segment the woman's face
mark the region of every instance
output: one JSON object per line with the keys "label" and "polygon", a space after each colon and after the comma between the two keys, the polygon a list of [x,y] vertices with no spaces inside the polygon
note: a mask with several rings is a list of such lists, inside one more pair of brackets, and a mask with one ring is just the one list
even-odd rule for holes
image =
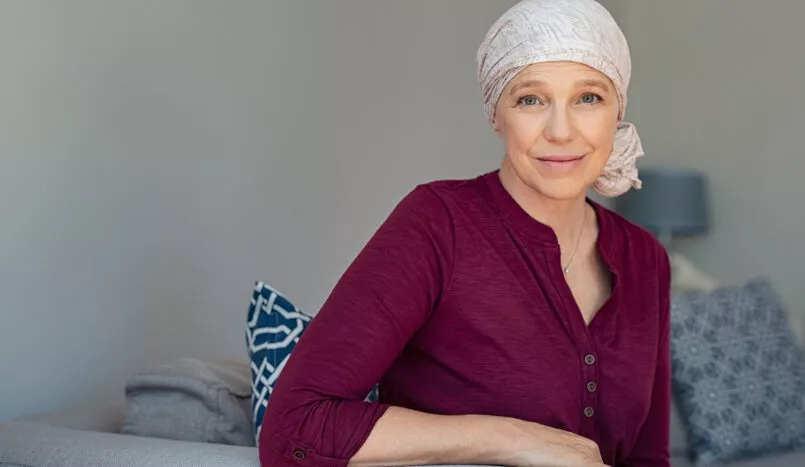
{"label": "woman's face", "polygon": [[518,74],[505,88],[497,104],[493,123],[495,130],[505,143],[506,153],[504,168],[512,169],[521,181],[540,194],[551,199],[567,200],[585,196],[588,189],[602,172],[612,151],[614,137],[618,124],[619,103],[615,87],[605,75],[585,65],[573,62],[548,62],[531,65]]}

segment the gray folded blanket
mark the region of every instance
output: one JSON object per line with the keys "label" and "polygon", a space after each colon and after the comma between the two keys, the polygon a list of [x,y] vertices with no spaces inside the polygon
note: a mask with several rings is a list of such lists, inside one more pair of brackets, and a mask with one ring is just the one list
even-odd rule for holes
{"label": "gray folded blanket", "polygon": [[192,358],[181,358],[168,363],[148,368],[131,377],[125,387],[127,406],[121,433],[140,436],[188,441],[247,446],[254,446],[254,430],[251,418],[251,386],[248,360],[222,360],[207,362]]}

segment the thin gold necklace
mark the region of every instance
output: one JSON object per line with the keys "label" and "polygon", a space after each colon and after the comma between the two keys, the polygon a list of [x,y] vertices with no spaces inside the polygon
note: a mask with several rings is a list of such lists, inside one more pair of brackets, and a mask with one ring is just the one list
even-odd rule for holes
{"label": "thin gold necklace", "polygon": [[585,205],[584,212],[583,223],[577,238],[575,246],[568,261],[567,265],[563,267],[563,271],[566,276],[569,271],[572,262],[580,243],[580,240],[584,231],[586,227],[586,217],[587,209]]}

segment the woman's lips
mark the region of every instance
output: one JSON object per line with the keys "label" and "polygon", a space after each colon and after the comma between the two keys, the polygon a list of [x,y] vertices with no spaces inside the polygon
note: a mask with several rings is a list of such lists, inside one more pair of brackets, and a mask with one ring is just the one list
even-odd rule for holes
{"label": "woman's lips", "polygon": [[545,155],[536,157],[541,166],[552,172],[559,173],[563,173],[571,171],[579,167],[584,159],[585,155]]}

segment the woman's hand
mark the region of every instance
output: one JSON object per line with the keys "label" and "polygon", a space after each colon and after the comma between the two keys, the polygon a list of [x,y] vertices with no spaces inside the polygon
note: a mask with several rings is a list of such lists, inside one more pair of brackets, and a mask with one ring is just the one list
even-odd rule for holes
{"label": "woman's hand", "polygon": [[509,453],[502,453],[503,465],[518,467],[605,467],[597,444],[591,440],[569,432],[534,423],[518,420],[510,420],[513,429],[508,435],[513,437],[509,443]]}
{"label": "woman's hand", "polygon": [[549,437],[549,439],[553,439],[557,450],[556,457],[556,464],[551,465],[572,467],[603,467],[604,465],[598,446],[594,441],[572,433],[552,428],[547,429],[554,431],[554,437]]}

